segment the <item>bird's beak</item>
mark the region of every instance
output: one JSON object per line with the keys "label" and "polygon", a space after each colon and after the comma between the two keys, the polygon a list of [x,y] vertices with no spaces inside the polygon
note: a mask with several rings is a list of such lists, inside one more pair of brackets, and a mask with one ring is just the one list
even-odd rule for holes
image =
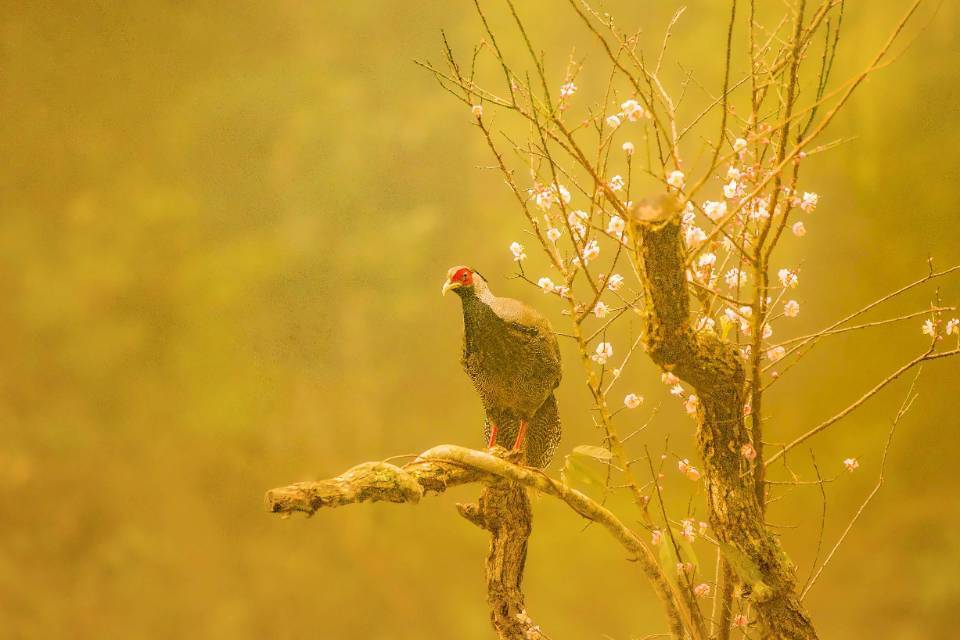
{"label": "bird's beak", "polygon": [[462,284],[458,282],[452,282],[448,281],[443,284],[442,290],[442,296],[445,296],[448,291],[454,289],[458,288],[462,286]]}

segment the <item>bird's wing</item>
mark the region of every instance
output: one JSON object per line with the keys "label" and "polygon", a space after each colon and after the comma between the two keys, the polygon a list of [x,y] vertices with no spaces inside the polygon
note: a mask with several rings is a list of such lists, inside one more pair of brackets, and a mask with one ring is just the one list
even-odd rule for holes
{"label": "bird's wing", "polygon": [[554,380],[553,388],[559,384],[562,373],[560,365],[560,351],[556,335],[549,321],[540,313],[528,305],[515,299],[498,297],[494,299],[489,306],[500,319],[512,330],[531,339],[540,341],[543,345],[554,365],[548,373]]}

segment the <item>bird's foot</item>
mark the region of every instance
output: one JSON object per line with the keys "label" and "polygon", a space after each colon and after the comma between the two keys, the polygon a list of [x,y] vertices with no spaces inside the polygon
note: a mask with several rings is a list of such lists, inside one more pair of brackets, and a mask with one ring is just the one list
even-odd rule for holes
{"label": "bird's foot", "polygon": [[490,428],[490,432],[487,445],[487,448],[491,448],[495,446],[497,438],[497,433],[498,429],[497,424],[491,423]]}
{"label": "bird's foot", "polygon": [[520,420],[519,423],[518,433],[515,441],[512,448],[513,451],[519,451],[523,445],[525,440],[527,429],[527,422],[524,420]]}

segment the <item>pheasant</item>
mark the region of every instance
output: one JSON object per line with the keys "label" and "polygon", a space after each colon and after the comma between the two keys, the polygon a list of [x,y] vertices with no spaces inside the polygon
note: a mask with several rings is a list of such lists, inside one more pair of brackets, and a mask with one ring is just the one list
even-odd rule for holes
{"label": "pheasant", "polygon": [[452,290],[461,298],[464,323],[464,336],[461,362],[481,398],[485,412],[484,436],[488,447],[511,444],[514,450],[525,449],[527,464],[544,468],[550,461],[560,440],[561,426],[554,391],[561,381],[561,362],[557,339],[548,320],[529,306],[517,300],[494,296],[483,276],[468,267],[456,266],[449,270],[442,291],[443,295]]}

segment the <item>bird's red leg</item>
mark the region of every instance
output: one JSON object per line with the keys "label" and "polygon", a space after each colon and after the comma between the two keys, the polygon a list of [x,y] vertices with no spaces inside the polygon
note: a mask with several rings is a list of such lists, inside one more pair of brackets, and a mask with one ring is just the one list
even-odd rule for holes
{"label": "bird's red leg", "polygon": [[487,448],[492,448],[496,443],[497,436],[497,432],[498,428],[496,424],[491,422],[490,433],[488,441]]}
{"label": "bird's red leg", "polygon": [[526,437],[527,426],[527,422],[524,420],[520,420],[519,423],[518,433],[515,442],[513,446],[513,451],[519,451]]}

